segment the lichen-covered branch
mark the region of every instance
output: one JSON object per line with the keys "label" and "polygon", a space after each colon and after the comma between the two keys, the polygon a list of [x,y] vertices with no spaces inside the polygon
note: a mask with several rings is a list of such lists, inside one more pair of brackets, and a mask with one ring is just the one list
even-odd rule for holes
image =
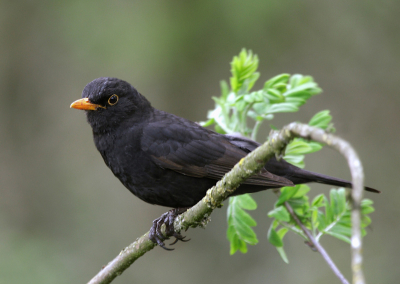
{"label": "lichen-covered branch", "polygon": [[145,234],[120,252],[121,253],[110,262],[94,277],[87,284],[99,284],[110,283],[118,276],[124,271],[135,261],[144,254],[154,248],[156,245],[148,239],[149,231]]}
{"label": "lichen-covered branch", "polygon": [[[280,155],[284,150],[287,144],[296,137],[302,137],[325,143],[333,147],[346,156],[352,172],[354,188],[353,194],[357,191],[362,191],[362,168],[357,156],[349,144],[345,141],[332,135],[326,133],[320,129],[297,123],[293,123],[283,128],[281,131],[271,131],[269,140],[245,157],[213,187],[207,191],[206,196],[194,206],[176,218],[174,224],[175,231],[178,232],[193,227],[201,226],[215,208],[220,207],[222,203],[244,180],[258,172],[270,158],[277,154]],[[148,239],[148,232],[126,248],[113,260],[100,271],[88,284],[100,284],[111,283],[112,280],[119,275],[141,256],[155,247],[154,243]],[[356,255],[357,262],[353,261],[353,269],[357,274],[357,279],[363,279],[361,268],[361,253],[360,255],[361,244],[360,221],[353,223],[353,236],[352,240],[353,250],[353,260]],[[358,192],[353,197],[355,210],[360,208],[360,202],[362,194]],[[357,250],[353,249],[357,245]],[[354,282],[360,284],[364,282]],[[358,209],[358,217],[360,213]]]}

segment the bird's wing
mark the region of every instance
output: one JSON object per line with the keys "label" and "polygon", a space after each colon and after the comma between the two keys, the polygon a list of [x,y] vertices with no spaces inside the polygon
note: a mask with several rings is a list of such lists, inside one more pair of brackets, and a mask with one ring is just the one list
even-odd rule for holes
{"label": "bird's wing", "polygon": [[[167,119],[168,123],[157,120],[158,122],[150,123],[144,128],[141,143],[142,150],[148,154],[155,164],[162,168],[172,170],[185,175],[201,178],[209,178],[217,180],[221,179],[237,163],[249,152],[232,143],[224,136],[203,128],[192,122],[174,116]],[[273,174],[264,169],[260,173],[251,177],[243,183],[247,184],[270,187],[292,186],[294,184],[290,180]]]}

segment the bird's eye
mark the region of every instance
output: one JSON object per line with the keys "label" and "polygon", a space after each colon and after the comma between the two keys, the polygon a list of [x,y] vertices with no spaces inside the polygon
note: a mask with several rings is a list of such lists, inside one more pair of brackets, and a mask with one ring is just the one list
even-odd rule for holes
{"label": "bird's eye", "polygon": [[113,94],[108,100],[108,104],[111,106],[116,104],[117,103],[119,98],[118,97],[116,94]]}

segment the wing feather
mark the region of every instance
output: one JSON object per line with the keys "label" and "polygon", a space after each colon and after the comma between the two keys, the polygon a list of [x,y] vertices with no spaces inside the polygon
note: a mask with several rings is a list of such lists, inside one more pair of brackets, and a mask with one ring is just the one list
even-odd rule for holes
{"label": "wing feather", "polygon": [[[142,145],[147,145],[141,149],[149,154],[153,162],[160,167],[164,169],[169,169],[185,175],[200,178],[207,178],[219,180],[228,172],[244,157],[258,145],[256,142],[246,139],[242,141],[239,137],[232,138],[228,136],[218,134],[202,127],[192,122],[176,117],[174,122],[169,124],[160,123],[159,119],[155,125],[150,124],[143,130]],[[271,187],[291,186],[294,184],[290,180],[273,174],[264,169],[257,174],[246,180],[243,184]],[[251,145],[250,149],[245,148],[246,142]]]}

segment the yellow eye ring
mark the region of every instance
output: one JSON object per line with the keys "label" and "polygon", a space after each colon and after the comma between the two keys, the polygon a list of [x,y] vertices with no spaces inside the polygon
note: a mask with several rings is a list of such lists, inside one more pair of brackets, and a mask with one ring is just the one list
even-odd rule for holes
{"label": "yellow eye ring", "polygon": [[118,97],[116,94],[113,94],[108,100],[108,104],[111,106],[116,104],[117,103],[119,98]]}

